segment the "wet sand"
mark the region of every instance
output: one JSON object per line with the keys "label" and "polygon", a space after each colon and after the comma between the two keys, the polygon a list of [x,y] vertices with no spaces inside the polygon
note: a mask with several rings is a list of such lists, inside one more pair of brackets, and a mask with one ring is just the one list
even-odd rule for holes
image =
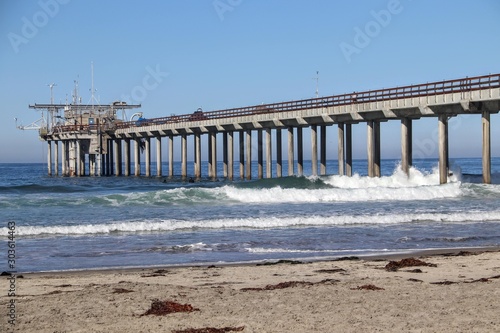
{"label": "wet sand", "polygon": [[[9,277],[0,277],[0,306],[3,310],[0,319],[0,327],[17,332],[289,332],[500,332],[500,254],[499,249],[432,250],[410,256],[415,260],[399,261],[411,255],[384,256],[306,263],[286,261],[269,265],[240,265],[154,268],[25,274],[15,280],[16,297],[7,297],[10,282]],[[15,326],[8,323],[8,305],[15,298]],[[385,269],[390,261],[402,263],[427,265]],[[170,309],[190,310],[186,312],[164,313]],[[146,314],[156,311],[163,311],[162,315]]]}

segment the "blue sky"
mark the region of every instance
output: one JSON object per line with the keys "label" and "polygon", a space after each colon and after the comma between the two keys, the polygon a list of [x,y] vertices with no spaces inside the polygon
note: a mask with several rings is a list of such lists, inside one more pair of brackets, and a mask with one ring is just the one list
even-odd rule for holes
{"label": "blue sky", "polygon": [[[70,97],[77,78],[83,102],[90,101],[91,61],[94,65],[94,83],[100,102],[105,104],[120,99],[141,103],[145,118],[194,112],[198,107],[210,110],[314,97],[316,87],[315,77],[318,70],[320,96],[500,72],[499,58],[500,44],[500,2],[496,0],[469,1],[389,0],[331,1],[279,0],[224,0],[132,1],[54,0],[27,1],[3,0],[0,4],[0,91],[2,120],[0,124],[0,162],[44,162],[46,145],[40,142],[36,131],[20,131],[15,128],[14,117],[25,125],[39,118],[39,114],[27,108],[29,104],[50,102],[49,83],[55,83],[54,100],[63,103]],[[480,156],[481,121],[479,116],[462,116],[450,121],[450,157]],[[400,121],[382,123],[382,158],[400,158]],[[431,118],[414,122],[414,145],[426,146],[435,134],[438,120]],[[354,125],[354,158],[366,158],[366,124]],[[500,156],[500,114],[492,116],[492,156]],[[336,130],[331,127],[328,137],[330,158],[336,158]],[[437,152],[422,148],[431,157],[437,156]],[[368,33],[368,37],[360,40],[359,31]]]}

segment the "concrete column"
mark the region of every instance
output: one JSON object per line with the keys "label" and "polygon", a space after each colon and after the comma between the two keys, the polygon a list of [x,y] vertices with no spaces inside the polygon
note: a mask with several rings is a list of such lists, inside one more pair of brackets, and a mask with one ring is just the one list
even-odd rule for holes
{"label": "concrete column", "polygon": [[59,174],[59,141],[55,141],[54,144],[54,166],[55,176],[58,176]]}
{"label": "concrete column", "polygon": [[252,178],[251,170],[252,166],[252,139],[251,130],[247,130],[246,133],[246,171],[246,179],[249,180]]}
{"label": "concrete column", "polygon": [[145,151],[144,149],[145,157],[145,166],[146,170],[145,171],[145,175],[146,177],[150,177],[151,175],[151,142],[150,137],[146,137],[145,140]]}
{"label": "concrete column", "polygon": [[301,176],[303,175],[303,131],[302,127],[297,127],[297,154],[298,164],[297,162],[298,170],[298,175]]}
{"label": "concrete column", "polygon": [[135,138],[134,160],[135,164],[134,172],[135,176],[141,176],[140,154],[141,138]]}
{"label": "concrete column", "polygon": [[374,121],[368,121],[367,124],[367,149],[368,171],[368,175],[369,177],[373,177],[375,176],[374,155]]}
{"label": "concrete column", "polygon": [[245,177],[245,153],[244,148],[245,150],[244,137],[244,131],[239,131],[239,167],[240,179],[244,179]]}
{"label": "concrete column", "polygon": [[213,178],[213,173],[212,175],[213,169],[213,165],[212,167],[213,159],[212,161],[213,156],[212,151],[212,144],[211,133],[209,133],[207,142],[208,148],[208,176],[209,178]]}
{"label": "concrete column", "polygon": [[491,144],[490,121],[490,113],[487,111],[483,111],[482,114],[482,165],[483,183],[487,184],[491,184]]}
{"label": "concrete column", "polygon": [[47,141],[47,165],[48,175],[51,176],[52,176],[52,146],[51,141]]}
{"label": "concrete column", "polygon": [[212,148],[211,152],[212,158],[212,177],[213,179],[217,179],[218,175],[217,174],[217,154],[216,135],[218,133],[214,132],[211,132],[210,135],[211,144]]}
{"label": "concrete column", "polygon": [[124,176],[130,176],[130,166],[131,162],[130,145],[130,139],[125,139],[124,142]]}
{"label": "concrete column", "polygon": [[76,146],[76,165],[75,169],[77,177],[78,176],[82,176],[81,170],[82,172],[81,163],[81,142],[80,140],[76,140],[75,142]]}
{"label": "concrete column", "polygon": [[320,175],[326,175],[326,130],[327,126],[325,125],[321,125],[320,127],[321,131],[320,138]]}
{"label": "concrete column", "polygon": [[169,171],[168,173],[169,177],[173,177],[174,173],[174,151],[173,136],[169,136],[168,139],[169,152],[168,153],[169,158],[168,159],[169,167]]}
{"label": "concrete column", "polygon": [[280,128],[276,129],[276,174],[278,178],[282,177],[282,133]]}
{"label": "concrete column", "polygon": [[412,120],[409,118],[403,118],[401,121],[401,166],[404,173],[409,174],[410,167],[412,163],[411,151],[412,143],[411,129],[412,125]]}
{"label": "concrete column", "polygon": [[195,144],[194,142],[195,148],[195,157],[194,155],[195,161],[195,176],[197,179],[201,178],[201,138],[200,133],[196,133],[195,136]]}
{"label": "concrete column", "polygon": [[107,172],[106,175],[109,176],[113,174],[113,163],[114,155],[113,146],[111,140],[112,139],[107,139],[106,142],[107,148],[106,161],[107,169],[106,167]]}
{"label": "concrete column", "polygon": [[122,171],[121,170],[121,154],[120,139],[116,138],[113,141],[115,154],[114,155],[115,172],[115,176],[120,176]]}
{"label": "concrete column", "polygon": [[234,176],[234,132],[230,131],[229,133],[228,131],[228,146],[227,150],[228,154],[228,176],[227,176],[229,180],[233,180]]}
{"label": "concrete column", "polygon": [[381,175],[381,156],[380,135],[380,122],[375,120],[374,125],[374,176],[376,177],[380,177]]}
{"label": "concrete column", "polygon": [[346,163],[346,167],[345,171],[347,176],[352,176],[352,124],[346,124],[345,129],[345,149]]}
{"label": "concrete column", "polygon": [[263,134],[262,129],[260,129],[257,131],[258,139],[258,179],[262,179],[263,177]]}
{"label": "concrete column", "polygon": [[69,141],[69,156],[70,168],[69,166],[70,172],[70,176],[72,177],[76,176],[76,155],[75,157],[76,149],[76,144],[74,140],[70,140],[72,141]]}
{"label": "concrete column", "polygon": [[181,137],[181,176],[183,179],[187,177],[187,136],[186,134],[182,134]]}
{"label": "concrete column", "polygon": [[288,176],[293,176],[295,171],[294,170],[294,138],[293,127],[289,127],[288,130]]}
{"label": "concrete column", "polygon": [[267,127],[266,132],[266,178],[272,178],[272,146],[271,129]]}
{"label": "concrete column", "polygon": [[157,136],[156,139],[156,170],[157,168],[156,176],[158,177],[162,177],[163,172],[162,171],[162,145],[161,136]]}
{"label": "concrete column", "polygon": [[69,176],[70,174],[70,161],[69,163],[70,157],[70,153],[69,155],[70,149],[70,141],[64,141],[65,145],[64,147],[65,151],[65,157],[64,161],[65,167],[65,176]]}
{"label": "concrete column", "polygon": [[318,173],[318,157],[317,136],[317,125],[312,125],[311,128],[311,155],[312,171],[312,175],[317,177]]}
{"label": "concrete column", "polygon": [[344,137],[345,137],[344,130],[344,123],[338,123],[338,174],[341,175],[345,175],[345,155],[344,144],[345,146]]}
{"label": "concrete column", "polygon": [[86,165],[85,161],[86,157],[85,151],[81,151],[80,166],[80,176],[85,176],[86,174]]}
{"label": "concrete column", "polygon": [[228,177],[228,134],[227,132],[223,132],[222,135],[223,133],[223,177],[226,178]]}
{"label": "concrete column", "polygon": [[446,159],[448,147],[447,129],[448,123],[448,119],[446,114],[440,114],[439,117],[438,131],[439,135],[439,164],[440,180],[440,184],[444,184],[447,183],[448,169],[447,161]]}

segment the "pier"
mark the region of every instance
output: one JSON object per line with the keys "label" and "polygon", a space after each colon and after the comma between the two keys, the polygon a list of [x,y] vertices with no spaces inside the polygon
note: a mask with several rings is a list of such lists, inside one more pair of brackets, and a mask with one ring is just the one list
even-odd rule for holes
{"label": "pier", "polygon": [[[302,175],[304,163],[303,128],[310,128],[312,175],[324,175],[326,171],[327,152],[333,152],[333,147],[327,147],[326,136],[327,130],[336,130],[338,134],[337,158],[339,174],[349,176],[353,175],[352,160],[352,126],[366,124],[368,172],[369,177],[379,177],[381,160],[380,122],[399,121],[401,125],[401,167],[408,175],[412,162],[412,127],[415,120],[428,117],[436,118],[438,133],[439,171],[441,184],[447,183],[449,173],[448,150],[448,121],[452,117],[468,114],[476,114],[482,118],[482,155],[483,183],[491,183],[491,136],[490,115],[500,111],[500,74],[495,74],[406,86],[306,99],[205,112],[200,109],[193,113],[151,119],[139,117],[133,120],[119,119],[119,112],[141,106],[117,102],[107,105],[52,104],[33,104],[30,108],[47,112],[46,126],[39,129],[40,138],[47,142],[48,175],[77,176],[174,176],[174,149],[181,149],[181,177],[187,177],[188,136],[193,136],[194,177],[202,178],[201,155],[201,138],[204,134],[208,139],[208,169],[205,174],[212,178],[222,177],[232,180],[234,176],[234,168],[239,167],[241,179],[272,177],[274,169],[277,177],[288,175]],[[252,175],[252,138],[257,135],[257,175]],[[222,171],[217,168],[217,140],[222,140]],[[162,149],[168,148],[168,168],[166,175],[162,169]],[[156,148],[156,174],[151,173],[152,142]],[[283,149],[287,149],[288,167],[286,174],[282,162]],[[288,139],[285,148],[282,141],[282,131],[286,131]],[[239,148],[238,164],[235,164],[235,143]],[[174,137],[180,137],[180,147],[174,147]],[[145,169],[141,170],[141,154],[145,160]],[[272,161],[273,149],[276,157]]]}

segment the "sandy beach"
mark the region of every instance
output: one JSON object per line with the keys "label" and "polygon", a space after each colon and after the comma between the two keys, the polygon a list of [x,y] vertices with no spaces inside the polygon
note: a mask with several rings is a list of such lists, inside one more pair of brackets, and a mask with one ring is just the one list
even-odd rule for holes
{"label": "sandy beach", "polygon": [[[11,279],[7,275],[0,278],[2,315],[0,319],[2,333],[7,326],[7,332],[277,332],[500,332],[500,253],[498,249],[483,250],[443,251],[439,253],[419,253],[409,257],[347,258],[341,260],[304,263],[289,261],[263,265],[237,265],[66,272],[25,274],[15,280],[16,297],[7,297]],[[15,298],[15,325],[9,324],[8,305]],[[188,311],[167,313],[172,310]]]}

